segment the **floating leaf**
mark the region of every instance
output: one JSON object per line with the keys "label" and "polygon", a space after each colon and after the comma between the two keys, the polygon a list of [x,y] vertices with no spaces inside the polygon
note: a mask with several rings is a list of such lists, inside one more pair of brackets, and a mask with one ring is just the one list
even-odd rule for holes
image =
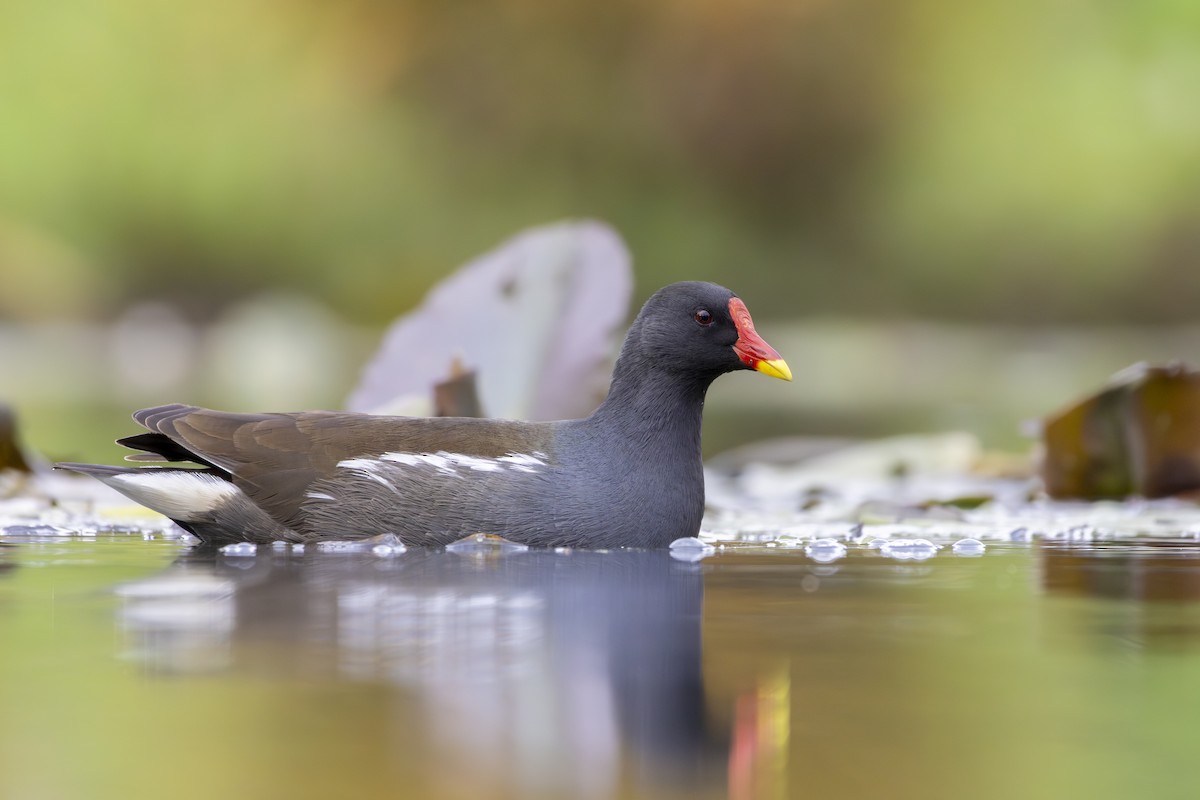
{"label": "floating leaf", "polygon": [[1162,497],[1200,490],[1200,374],[1181,365],[1153,366],[1138,364],[1117,374],[1098,392],[1043,421],[1042,437],[1045,450],[1040,470],[1047,493],[1056,498],[1105,499],[1131,496]]}
{"label": "floating leaf", "polygon": [[470,263],[432,289],[422,305],[393,325],[348,402],[350,410],[390,413],[410,409],[413,396],[427,404],[431,388],[448,376],[450,363],[457,357],[478,375],[478,392],[483,411],[490,416],[532,419],[552,419],[582,416],[594,409],[606,389],[615,335],[626,320],[632,287],[630,259],[621,238],[609,227],[596,221],[572,221],[531,229]]}

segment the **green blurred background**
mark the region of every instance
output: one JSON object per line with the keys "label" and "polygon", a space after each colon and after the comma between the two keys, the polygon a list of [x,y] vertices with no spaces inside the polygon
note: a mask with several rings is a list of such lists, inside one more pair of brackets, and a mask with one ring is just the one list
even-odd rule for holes
{"label": "green blurred background", "polygon": [[[963,365],[1002,361],[1026,382],[1053,380],[1053,359],[1030,371],[1061,326],[1137,326],[1168,334],[1129,352],[1186,356],[1200,338],[1191,324],[1200,288],[1200,4],[1178,0],[1120,3],[1073,0],[855,0],[670,0],[592,4],[523,0],[506,3],[222,0],[202,2],[8,0],[0,32],[0,391],[28,421],[28,440],[56,457],[102,456],[110,436],[125,432],[127,406],[185,398],[226,405],[293,400],[292,407],[340,404],[382,326],[453,268],[522,228],[575,215],[604,218],[625,236],[635,257],[639,300],[663,282],[694,277],[730,283],[763,321],[859,319],[848,340],[796,328],[781,340],[848,342],[865,330],[893,350],[821,350],[848,371],[887,372],[897,357],[912,358],[938,398],[946,371],[964,366],[919,349],[896,354],[894,340],[919,319],[951,325],[922,334],[935,343],[956,337],[965,323],[999,348],[962,354]],[[977,379],[936,414],[893,415],[884,423],[840,411],[849,401],[906,380],[911,369],[855,390],[785,429],[864,433],[979,422],[959,409],[984,402]],[[304,347],[278,359],[276,392],[243,393],[237,364],[202,369],[216,344],[242,350],[265,305],[268,319],[301,320],[300,333],[268,322],[266,339],[312,343],[307,377]],[[97,341],[145,332],[180,374]],[[1081,383],[1121,366],[1126,350],[1105,343]],[[1000,416],[994,430],[1012,430],[1012,417],[1042,408],[1042,399]]]}

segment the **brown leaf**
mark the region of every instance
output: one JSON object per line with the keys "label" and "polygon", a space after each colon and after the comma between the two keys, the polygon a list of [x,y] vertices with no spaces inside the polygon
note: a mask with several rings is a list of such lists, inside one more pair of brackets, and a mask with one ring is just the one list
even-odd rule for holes
{"label": "brown leaf", "polygon": [[1040,470],[1047,493],[1056,498],[1107,499],[1139,495],[1154,498],[1200,490],[1200,374],[1178,364],[1163,366],[1136,365],[1114,376],[1107,387],[1043,421],[1044,456]]}

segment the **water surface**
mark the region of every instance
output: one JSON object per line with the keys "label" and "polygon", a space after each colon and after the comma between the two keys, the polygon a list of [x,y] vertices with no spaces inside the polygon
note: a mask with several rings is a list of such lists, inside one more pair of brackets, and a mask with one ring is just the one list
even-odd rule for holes
{"label": "water surface", "polygon": [[832,564],[819,563],[800,549],[732,545],[694,564],[657,552],[520,552],[501,555],[412,550],[398,556],[261,549],[253,556],[202,555],[159,535],[99,534],[91,537],[10,535],[0,540],[0,796],[7,798],[277,797],[584,798],[635,797],[1194,797],[1200,769],[1193,752],[1200,721],[1200,548],[1195,542],[992,544],[981,557],[961,557],[944,548],[926,561],[898,560],[860,543]]}

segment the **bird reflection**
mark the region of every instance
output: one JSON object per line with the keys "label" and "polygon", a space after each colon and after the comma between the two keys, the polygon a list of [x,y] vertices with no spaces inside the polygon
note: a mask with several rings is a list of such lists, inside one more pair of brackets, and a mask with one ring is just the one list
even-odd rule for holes
{"label": "bird reflection", "polygon": [[389,559],[367,553],[298,553],[260,548],[256,556],[187,555],[157,577],[122,587],[121,623],[127,634],[128,654],[154,673],[257,670],[264,674],[393,685],[416,695],[420,718],[402,723],[420,725],[452,761],[458,752],[472,770],[505,763],[526,781],[567,780],[574,796],[607,795],[631,775],[655,781],[719,783],[726,750],[724,737],[706,728],[701,663],[702,576],[698,565],[676,561],[663,551],[567,552],[532,550],[499,556],[416,549]]}

